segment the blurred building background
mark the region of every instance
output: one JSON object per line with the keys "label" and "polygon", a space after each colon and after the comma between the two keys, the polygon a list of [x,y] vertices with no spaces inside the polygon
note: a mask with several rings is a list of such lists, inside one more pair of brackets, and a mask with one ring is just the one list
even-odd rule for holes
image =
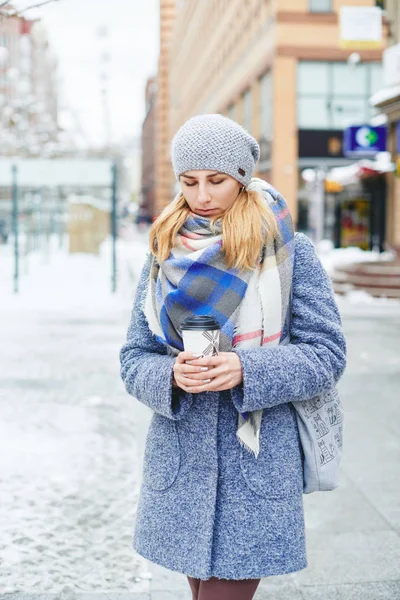
{"label": "blurred building background", "polygon": [[388,125],[388,149],[391,155],[392,162],[396,165],[396,169],[387,176],[388,187],[387,194],[388,209],[387,230],[387,239],[400,256],[400,2],[396,0],[387,0],[386,4],[388,20],[390,24],[388,46],[384,53],[384,86],[373,97],[371,102],[373,106],[386,116]]}
{"label": "blurred building background", "polygon": [[[148,108],[143,137],[143,152],[154,156],[154,167],[147,161],[142,183],[142,211],[153,220],[174,195],[177,189],[170,162],[170,143],[175,132],[191,115],[214,112],[225,114],[244,126],[260,142],[261,154],[257,175],[270,181],[286,197],[299,230],[314,233],[319,228],[317,238],[328,237],[337,245],[356,245],[367,248],[397,245],[397,234],[393,225],[395,214],[400,213],[400,201],[398,187],[387,156],[380,156],[377,165],[356,173],[357,185],[350,188],[332,180],[331,172],[346,166],[354,170],[355,158],[344,148],[344,133],[351,125],[386,126],[383,107],[370,101],[384,86],[382,56],[387,44],[395,44],[399,5],[396,0],[298,0],[295,4],[290,0],[212,0],[205,2],[190,0],[160,0],[160,54],[158,72],[154,80],[155,100]],[[365,8],[379,13],[381,34],[373,39],[361,39],[359,30],[350,41],[343,32],[342,9],[347,7]],[[321,182],[319,193],[302,174],[311,170]],[[315,225],[315,202],[323,203],[321,226]],[[154,186],[154,201],[148,201],[149,180]],[[393,126],[396,131],[398,115]]]}
{"label": "blurred building background", "polygon": [[172,191],[171,166],[169,152],[171,137],[171,121],[170,106],[171,102],[172,68],[173,63],[170,51],[170,45],[175,35],[175,26],[176,14],[183,2],[177,4],[175,0],[160,0],[160,50],[157,80],[156,113],[156,121],[155,160],[156,194],[155,215],[170,200]]}
{"label": "blurred building background", "polygon": [[100,246],[110,231],[112,174],[109,168],[101,184],[87,183],[68,185],[49,184],[45,176],[41,184],[25,186],[18,183],[18,207],[13,199],[10,165],[18,159],[18,163],[37,160],[37,170],[43,169],[43,159],[63,159],[68,162],[71,173],[80,160],[94,163],[98,159],[106,159],[117,165],[117,219],[119,232],[125,235],[127,226],[133,222],[141,189],[141,144],[137,132],[127,129],[125,136],[117,141],[112,136],[110,97],[111,57],[109,27],[103,26],[93,27],[93,52],[98,70],[98,97],[101,110],[98,128],[104,130],[103,143],[91,143],[78,114],[65,93],[64,82],[59,72],[57,57],[49,41],[51,30],[38,15],[33,18],[25,18],[27,8],[36,4],[0,1],[0,246],[17,236],[20,243],[19,253],[29,254],[33,250],[46,249],[53,234],[58,234],[60,248],[65,240],[70,252],[85,252],[98,254]]}
{"label": "blurred building background", "polygon": [[146,87],[145,96],[146,115],[142,128],[142,170],[141,191],[140,216],[150,221],[150,215],[155,214],[156,208],[156,171],[155,173],[156,124],[157,77],[153,77],[148,80]]}
{"label": "blurred building background", "polygon": [[21,16],[0,19],[0,152],[2,156],[22,155],[27,156],[50,155],[55,149],[59,134],[58,115],[58,95],[57,60],[49,45],[46,31],[40,21],[30,21]]}

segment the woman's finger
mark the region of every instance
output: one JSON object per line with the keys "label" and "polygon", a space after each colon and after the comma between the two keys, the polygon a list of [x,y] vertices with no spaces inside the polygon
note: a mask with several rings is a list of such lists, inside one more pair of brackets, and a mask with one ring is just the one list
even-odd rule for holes
{"label": "woman's finger", "polygon": [[191,378],[200,381],[208,379],[214,379],[219,376],[224,374],[224,369],[221,370],[216,368],[207,368],[207,370],[203,372],[182,372],[182,376]]}
{"label": "woman's finger", "polygon": [[211,356],[207,356],[200,358],[188,358],[185,363],[195,366],[204,366],[215,367],[220,365],[226,363],[228,358],[227,355],[230,353],[220,353],[219,355]]}
{"label": "woman's finger", "polygon": [[230,389],[232,389],[235,385],[232,380],[231,374],[223,374],[216,378],[212,380],[208,383],[203,383],[203,385],[199,386],[199,391],[224,391]]}
{"label": "woman's finger", "polygon": [[198,354],[188,351],[183,351],[178,354],[176,358],[177,362],[182,364],[189,360],[195,360],[200,358],[204,355],[199,353]]}
{"label": "woman's finger", "polygon": [[[184,377],[183,381],[180,379],[176,380],[177,383],[179,387],[181,387],[187,391],[193,392],[200,391],[200,388],[204,387],[204,384],[209,383],[210,383],[210,379],[200,382],[197,380],[189,379]],[[201,383],[201,385],[198,384]]]}
{"label": "woman's finger", "polygon": [[185,364],[183,364],[179,366],[179,370],[180,372],[189,374],[200,373],[206,372],[210,370],[209,367],[192,366]]}

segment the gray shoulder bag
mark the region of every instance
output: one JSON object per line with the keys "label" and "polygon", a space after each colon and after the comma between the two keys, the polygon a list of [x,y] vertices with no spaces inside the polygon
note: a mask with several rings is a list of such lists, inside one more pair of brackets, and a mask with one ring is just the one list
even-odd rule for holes
{"label": "gray shoulder bag", "polygon": [[339,486],[339,464],[342,452],[342,442],[343,412],[339,394],[335,387],[330,390],[322,393],[309,400],[292,402],[296,412],[297,423],[304,456],[303,467],[303,493],[309,493],[316,491],[331,491]]}
{"label": "gray shoulder bag", "polygon": [[[343,426],[343,409],[338,390],[334,387],[306,401],[297,401],[291,402],[296,412],[297,423],[304,456],[303,463],[303,493],[307,494],[317,491],[331,491],[339,486],[339,464],[342,452]],[[292,298],[289,304],[287,323],[289,336],[292,313]]]}

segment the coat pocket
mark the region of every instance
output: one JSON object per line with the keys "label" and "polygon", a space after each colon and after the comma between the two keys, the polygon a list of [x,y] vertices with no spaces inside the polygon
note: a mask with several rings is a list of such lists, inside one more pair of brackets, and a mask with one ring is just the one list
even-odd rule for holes
{"label": "coat pocket", "polygon": [[154,412],[149,428],[147,436],[143,462],[143,484],[149,488],[156,491],[163,491],[170,487],[176,479],[180,468],[180,451],[178,434],[175,423],[176,422]]}
{"label": "coat pocket", "polygon": [[289,404],[284,404],[268,409],[264,409],[261,423],[260,438],[260,451],[257,458],[242,446],[240,450],[240,462],[242,474],[249,488],[256,493],[264,497],[273,498],[287,498],[294,494],[301,494],[303,489],[303,459],[296,419],[293,407]]}

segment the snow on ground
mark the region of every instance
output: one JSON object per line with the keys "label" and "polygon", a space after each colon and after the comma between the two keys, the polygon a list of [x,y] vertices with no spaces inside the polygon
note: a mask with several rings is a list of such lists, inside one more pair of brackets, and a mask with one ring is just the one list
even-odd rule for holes
{"label": "snow on ground", "polygon": [[0,318],[1,322],[0,367],[0,493],[2,510],[0,514],[0,593],[26,592],[27,597],[46,592],[59,595],[64,591],[78,589],[82,592],[129,592],[132,597],[148,591],[149,582],[143,581],[149,569],[144,560],[132,551],[131,541],[141,473],[143,438],[147,431],[149,417],[147,408],[136,403],[126,392],[119,374],[119,351],[125,339],[134,289],[146,248],[145,242],[138,237],[118,243],[119,288],[115,296],[111,292],[111,247],[109,241],[103,244],[99,256],[71,255],[52,238],[49,253],[38,251],[22,259],[20,293],[14,295],[12,289],[13,254],[11,246],[0,246]]}
{"label": "snow on ground", "polygon": [[19,292],[15,294],[13,288],[14,257],[12,244],[0,246],[0,269],[1,301],[2,309],[15,310],[71,311],[88,312],[96,309],[113,310],[125,307],[132,303],[135,283],[144,260],[147,246],[145,234],[138,234],[137,239],[119,240],[117,244],[117,291],[114,295],[111,290],[112,266],[112,255],[111,238],[104,242],[101,247],[99,256],[81,253],[69,255],[66,239],[60,249],[58,238],[54,237],[47,247],[25,255],[22,248],[20,264]]}
{"label": "snow on ground", "polygon": [[330,275],[332,275],[335,268],[353,263],[366,262],[377,262],[391,260],[395,257],[393,254],[389,252],[380,253],[375,251],[366,251],[357,247],[339,248],[334,248],[332,242],[329,240],[322,240],[316,247],[320,260]]}
{"label": "snow on ground", "polygon": [[[331,277],[336,269],[346,265],[362,262],[376,262],[392,260],[395,255],[389,252],[380,253],[373,251],[364,251],[357,247],[341,248],[334,248],[331,240],[322,240],[317,246],[317,250],[320,260]],[[375,298],[368,293],[362,290],[352,290],[343,295],[337,295],[336,299],[341,312],[347,312],[351,311],[356,307],[363,307],[374,311],[377,315],[380,309],[398,311],[400,308],[400,301],[395,299],[383,298]]]}

